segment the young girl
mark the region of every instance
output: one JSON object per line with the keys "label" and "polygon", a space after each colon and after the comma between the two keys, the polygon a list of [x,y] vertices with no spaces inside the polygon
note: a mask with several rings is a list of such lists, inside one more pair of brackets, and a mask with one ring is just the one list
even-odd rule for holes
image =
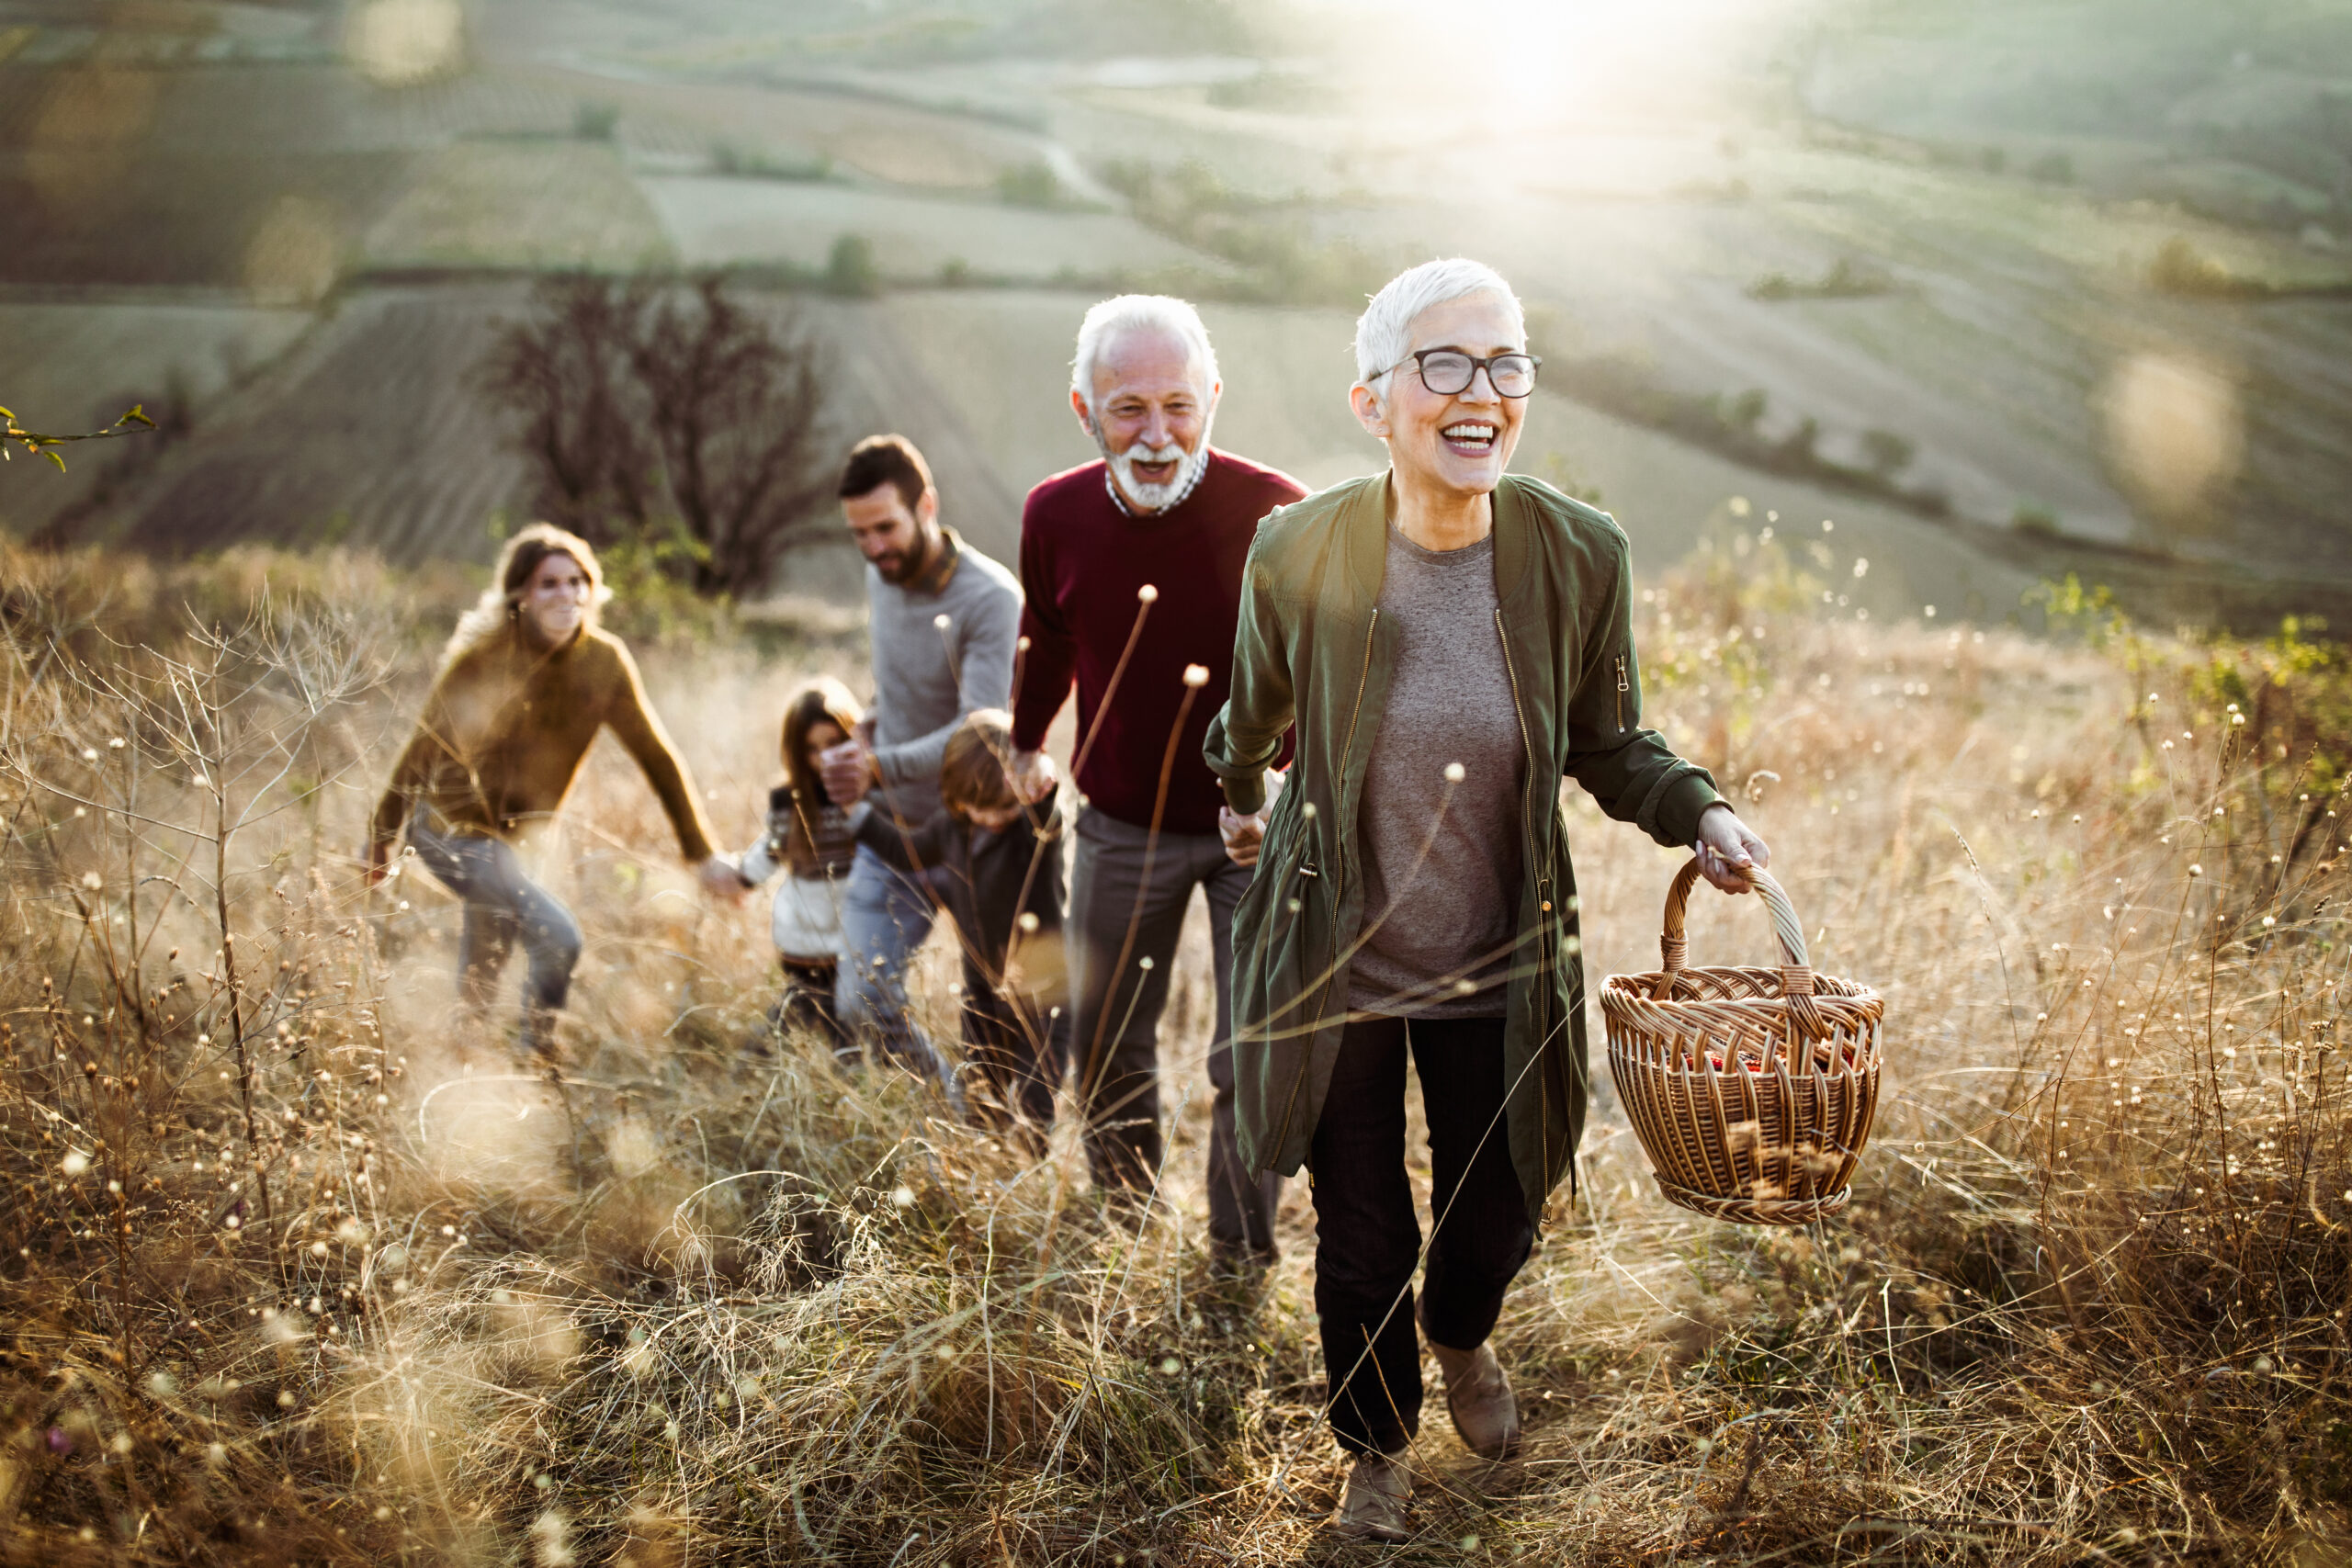
{"label": "young girl", "polygon": [[770,791],[767,830],[739,857],[740,873],[746,886],[757,887],[781,869],[788,871],[773,904],[772,932],[784,973],[784,994],[771,1016],[779,1033],[797,1027],[816,1031],[840,1053],[847,1044],[832,1008],[838,965],[842,951],[840,908],[841,886],[853,863],[856,844],[852,816],[831,801],[824,789],[817,754],[848,740],[863,716],[854,698],[839,681],[821,676],[795,694],[785,713],[780,745],[786,781]]}

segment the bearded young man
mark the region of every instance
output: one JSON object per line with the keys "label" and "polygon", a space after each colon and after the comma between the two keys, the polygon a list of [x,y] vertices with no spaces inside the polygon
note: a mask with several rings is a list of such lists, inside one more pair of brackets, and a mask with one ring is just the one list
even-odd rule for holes
{"label": "bearded young man", "polygon": [[1208,1066],[1215,1091],[1208,1175],[1211,1247],[1228,1265],[1271,1259],[1280,1178],[1249,1176],[1234,1146],[1230,973],[1232,915],[1251,874],[1227,858],[1218,828],[1223,792],[1200,756],[1208,719],[1226,700],[1245,559],[1261,517],[1306,493],[1290,477],[1212,447],[1209,437],[1221,387],[1209,334],[1191,304],[1161,296],[1122,296],[1093,306],[1078,333],[1069,402],[1103,457],[1040,482],[1024,504],[1021,559],[1025,649],[1013,727],[1017,775],[1033,799],[1051,788],[1054,765],[1042,750],[1047,729],[1075,682],[1080,739],[1075,779],[1082,795],[1067,929],[1075,1009],[1071,1036],[1094,1179],[1106,1192],[1148,1191],[1162,1164],[1157,1037],[1183,917],[1198,886],[1210,913],[1217,1004]]}
{"label": "bearded young man", "polygon": [[[844,808],[869,795],[909,832],[922,827],[940,807],[939,776],[946,744],[968,713],[1003,706],[1010,692],[1022,591],[1009,570],[967,545],[939,520],[939,495],[922,454],[902,435],[869,436],[852,450],[837,490],[844,519],[868,567],[869,632],[875,694],[870,727],[820,757],[824,788]],[[843,961],[838,971],[835,1011],[852,1039],[875,1039],[888,1056],[940,1083],[952,1100],[960,1100],[942,1057],[909,1018],[904,976],[907,964],[931,931],[937,907],[921,874],[903,874],[861,845],[842,894]]]}

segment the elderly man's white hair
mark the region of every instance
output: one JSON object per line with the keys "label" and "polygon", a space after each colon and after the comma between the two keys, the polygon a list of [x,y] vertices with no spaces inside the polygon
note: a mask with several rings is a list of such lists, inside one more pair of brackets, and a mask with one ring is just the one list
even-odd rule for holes
{"label": "elderly man's white hair", "polygon": [[1094,402],[1094,372],[1105,346],[1122,334],[1136,328],[1162,332],[1185,344],[1203,374],[1203,392],[1220,380],[1216,355],[1206,329],[1193,306],[1182,299],[1165,296],[1127,294],[1102,300],[1089,309],[1079,331],[1072,367],[1072,388],[1091,410]]}
{"label": "elderly man's white hair", "polygon": [[1475,294],[1491,292],[1501,297],[1512,320],[1515,336],[1524,342],[1524,310],[1509,283],[1493,268],[1476,261],[1459,257],[1435,260],[1417,265],[1391,279],[1372,299],[1357,323],[1354,344],[1360,383],[1370,384],[1402,360],[1410,349],[1409,329],[1412,321],[1427,310]]}

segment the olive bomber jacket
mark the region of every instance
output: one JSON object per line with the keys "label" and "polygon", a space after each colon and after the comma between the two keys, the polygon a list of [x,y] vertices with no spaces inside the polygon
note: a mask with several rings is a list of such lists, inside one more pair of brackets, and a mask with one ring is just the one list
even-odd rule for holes
{"label": "olive bomber jacket", "polygon": [[[1385,705],[1396,635],[1378,612],[1388,541],[1386,473],[1340,484],[1268,515],[1247,558],[1229,700],[1209,727],[1204,752],[1236,812],[1258,811],[1285,731],[1296,727],[1296,759],[1272,812],[1255,877],[1235,913],[1233,1007],[1240,1155],[1252,1170],[1294,1173],[1306,1162],[1347,1021],[1348,970],[1365,922],[1358,816],[1366,761]],[[1533,479],[1507,475],[1493,498],[1498,629],[1529,760],[1517,955],[1507,988],[1506,1062],[1510,1151],[1532,1215],[1570,1167],[1586,1112],[1589,1061],[1575,884],[1556,780],[1565,774],[1590,793],[1605,812],[1670,845],[1692,842],[1701,815],[1719,799],[1711,776],[1640,725],[1640,685],[1633,637],[1628,539],[1611,517]]]}

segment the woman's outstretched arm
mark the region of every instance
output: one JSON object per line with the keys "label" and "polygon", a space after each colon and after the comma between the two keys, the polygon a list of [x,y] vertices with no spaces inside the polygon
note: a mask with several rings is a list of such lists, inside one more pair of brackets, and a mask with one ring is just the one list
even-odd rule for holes
{"label": "woman's outstretched arm", "polygon": [[1621,541],[1616,554],[1614,580],[1585,640],[1580,677],[1566,709],[1566,774],[1592,795],[1607,816],[1635,825],[1662,844],[1690,844],[1696,839],[1700,817],[1721,799],[1706,770],[1677,754],[1656,730],[1642,727],[1640,673],[1632,634],[1632,581],[1629,560]]}
{"label": "woman's outstretched arm", "polygon": [[684,859],[695,863],[708,863],[715,854],[712,835],[689,771],[647,699],[637,666],[626,648],[615,640],[608,644],[618,664],[619,682],[606,710],[605,721],[643,771],[674,829]]}
{"label": "woman's outstretched arm", "polygon": [[417,725],[401,751],[374,812],[367,851],[367,875],[370,884],[380,881],[387,871],[392,849],[403,830],[417,795],[424,790],[437,760],[450,753],[444,737],[448,717],[441,686],[437,684],[429,694]]}

